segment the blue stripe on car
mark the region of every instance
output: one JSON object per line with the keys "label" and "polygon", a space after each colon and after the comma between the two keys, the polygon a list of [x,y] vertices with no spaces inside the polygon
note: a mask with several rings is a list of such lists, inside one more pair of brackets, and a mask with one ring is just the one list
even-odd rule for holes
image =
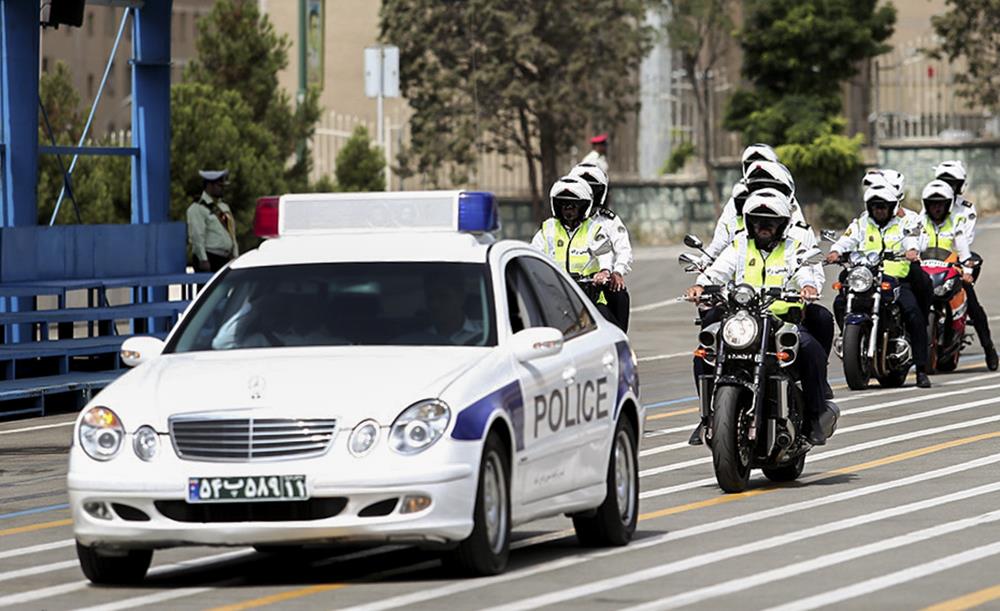
{"label": "blue stripe on car", "polygon": [[636,364],[632,356],[632,352],[627,342],[621,341],[616,343],[619,367],[618,370],[618,393],[616,403],[616,407],[615,418],[617,418],[623,397],[631,389],[633,393],[638,398],[639,384],[639,379]]}
{"label": "blue stripe on car", "polygon": [[485,428],[495,410],[501,409],[507,412],[514,427],[516,450],[521,451],[524,446],[524,420],[523,401],[520,382],[515,381],[479,399],[458,414],[452,434],[453,439],[466,440],[477,440],[482,438],[485,432]]}

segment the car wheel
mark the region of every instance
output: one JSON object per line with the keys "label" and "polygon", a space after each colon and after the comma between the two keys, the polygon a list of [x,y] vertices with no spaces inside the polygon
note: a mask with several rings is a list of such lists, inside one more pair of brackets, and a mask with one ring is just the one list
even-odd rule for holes
{"label": "car wheel", "polygon": [[508,563],[511,527],[510,514],[510,477],[508,453],[497,434],[491,432],[485,443],[480,467],[472,533],[452,552],[451,561],[462,573],[478,576],[494,575],[503,571]]}
{"label": "car wheel", "polygon": [[593,515],[581,515],[572,517],[577,537],[581,544],[592,547],[621,546],[625,545],[631,540],[637,525],[639,484],[637,454],[637,434],[627,419],[622,417],[616,427],[607,476],[607,491],[605,499]]}
{"label": "car wheel", "polygon": [[153,550],[145,550],[109,551],[94,547],[85,546],[77,542],[76,546],[79,563],[84,574],[92,583],[106,585],[121,585],[134,584],[142,581],[146,574],[151,563]]}

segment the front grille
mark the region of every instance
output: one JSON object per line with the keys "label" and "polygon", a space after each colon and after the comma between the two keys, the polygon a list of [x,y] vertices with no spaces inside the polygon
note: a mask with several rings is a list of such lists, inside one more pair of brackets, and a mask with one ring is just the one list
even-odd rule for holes
{"label": "front grille", "polygon": [[246,462],[293,458],[304,458],[325,453],[333,439],[336,429],[336,419],[289,419],[217,418],[190,415],[171,418],[169,424],[171,438],[176,452],[181,459],[226,462]]}
{"label": "front grille", "polygon": [[231,502],[214,504],[210,503],[191,504],[184,501],[170,500],[155,501],[154,506],[162,515],[174,521],[192,523],[280,522],[285,521],[305,521],[325,519],[338,515],[348,503],[345,497],[331,497],[296,501],[269,502],[264,501]]}

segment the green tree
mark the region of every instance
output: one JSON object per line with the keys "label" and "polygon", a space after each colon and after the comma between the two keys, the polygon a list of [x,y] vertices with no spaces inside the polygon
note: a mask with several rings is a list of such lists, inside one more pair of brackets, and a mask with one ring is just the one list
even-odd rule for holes
{"label": "green tree", "polygon": [[527,164],[531,191],[537,215],[541,214],[541,185],[549,185],[560,175],[559,161],[587,127],[609,131],[637,107],[638,66],[649,48],[652,32],[643,22],[650,0],[579,0],[570,6],[560,0],[383,0],[381,11],[381,39],[400,48],[402,91],[414,112],[411,122],[412,155],[419,171],[435,174],[441,167],[468,168],[482,152],[522,155]]}
{"label": "green tree", "polygon": [[[291,44],[287,36],[279,35],[266,15],[261,14],[256,0],[218,0],[207,17],[199,21],[198,58],[189,65],[186,73],[187,81],[208,85],[216,89],[236,92],[243,98],[255,122],[265,127],[271,134],[276,150],[276,159],[290,159],[304,142],[311,138],[320,115],[319,92],[312,87],[294,108],[290,96],[278,83],[278,73],[288,66],[288,54]],[[282,173],[289,191],[307,190],[311,161],[310,155],[302,155]]]}
{"label": "green tree", "polygon": [[728,102],[724,125],[728,129],[741,132],[747,142],[761,141],[780,146],[779,155],[793,171],[800,173],[816,186],[827,189],[835,187],[861,164],[861,136],[848,137],[842,133],[846,123],[841,117],[840,83],[856,75],[862,62],[890,50],[884,42],[892,35],[896,9],[890,4],[879,5],[878,0],[746,0],[746,20],[738,38],[744,51],[743,75],[752,85],[752,89],[737,91]]}
{"label": "green tree", "polygon": [[717,214],[721,213],[720,197],[715,187],[713,138],[714,128],[709,110],[712,106],[714,89],[713,76],[717,65],[725,58],[733,25],[730,15],[732,8],[730,0],[667,0],[666,4],[669,9],[666,31],[671,48],[678,52],[685,76],[693,91],[701,127],[702,140],[699,144],[700,154],[708,185],[708,190]]}
{"label": "green tree", "polygon": [[355,129],[351,137],[337,155],[335,172],[337,190],[349,192],[366,191],[385,191],[384,171],[385,165],[384,154],[380,148],[373,146],[367,130],[363,125],[359,125]]}
{"label": "green tree", "polygon": [[929,52],[935,58],[947,58],[950,63],[962,58],[968,69],[955,75],[958,95],[995,113],[1000,111],[1000,4],[995,0],[947,0],[948,11],[930,18],[935,31],[941,41],[940,45]]}

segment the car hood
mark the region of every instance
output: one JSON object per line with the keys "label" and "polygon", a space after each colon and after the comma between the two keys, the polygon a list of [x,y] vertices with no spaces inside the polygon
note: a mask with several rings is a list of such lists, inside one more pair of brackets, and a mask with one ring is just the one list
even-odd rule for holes
{"label": "car hood", "polygon": [[297,418],[338,418],[338,428],[352,427],[364,419],[372,418],[384,426],[390,425],[403,409],[419,400],[438,397],[451,382],[491,353],[490,348],[446,347],[400,347],[370,348],[347,347],[343,348],[280,348],[164,355],[135,369],[105,390],[96,401],[117,411],[130,431],[145,423],[165,432],[169,416],[188,413],[230,411],[235,418],[253,413],[254,417]]}

